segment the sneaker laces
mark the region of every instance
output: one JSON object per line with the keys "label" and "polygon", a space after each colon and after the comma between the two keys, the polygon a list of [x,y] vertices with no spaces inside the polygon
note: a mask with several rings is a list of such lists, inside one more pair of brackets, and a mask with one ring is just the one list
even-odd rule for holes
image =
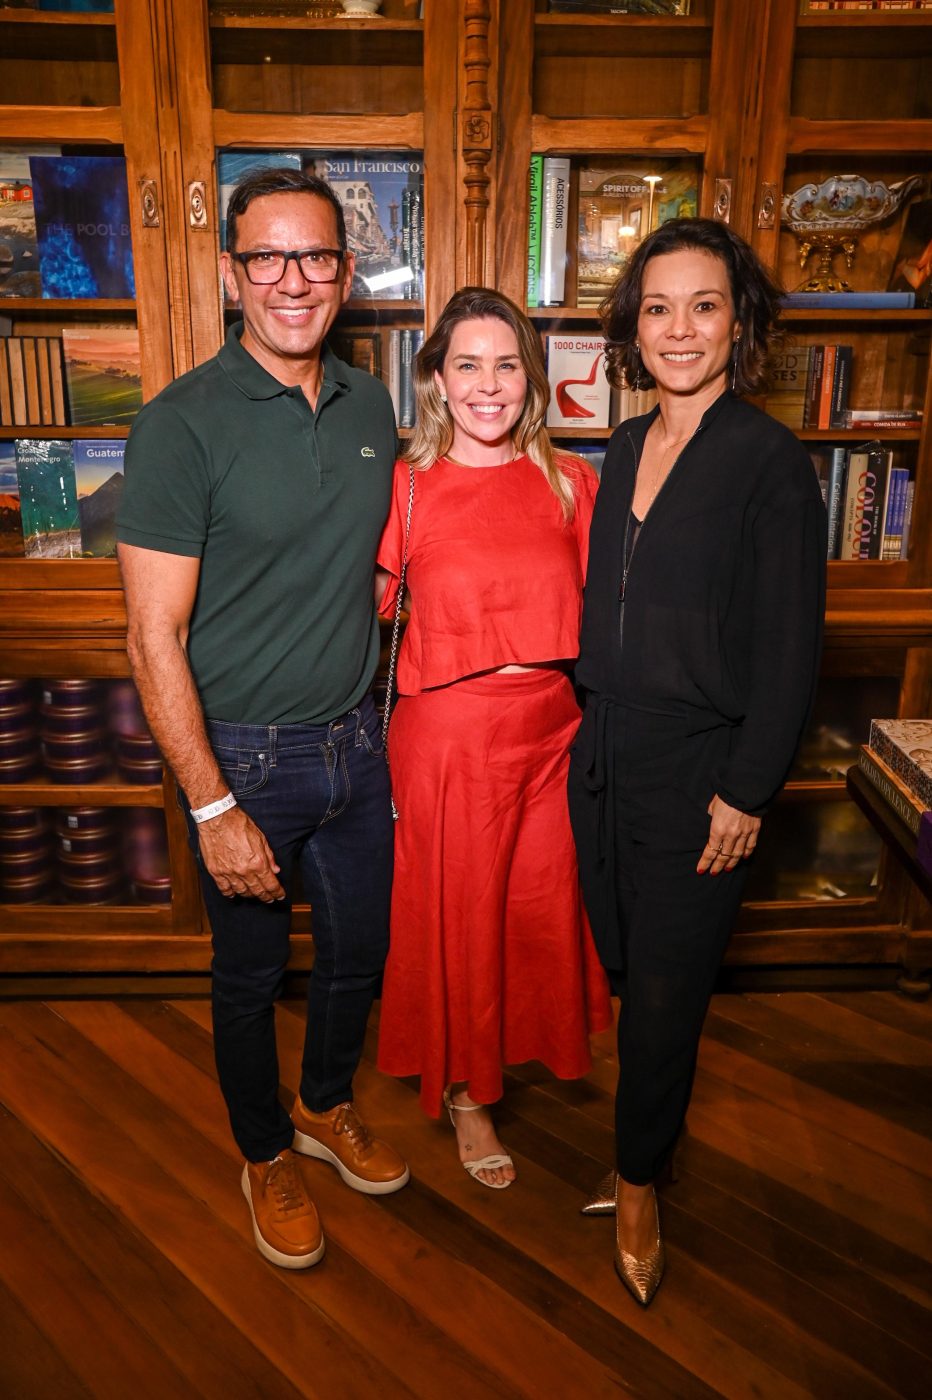
{"label": "sneaker laces", "polygon": [[341,1106],[334,1121],[333,1130],[335,1136],[344,1134],[349,1138],[354,1150],[357,1154],[362,1155],[370,1150],[373,1146],[373,1140],[369,1131],[356,1112],[352,1102],[347,1102]]}
{"label": "sneaker laces", "polygon": [[308,1203],[305,1190],[295,1160],[277,1156],[270,1164],[265,1180],[265,1186],[274,1196],[277,1209],[284,1214],[306,1208]]}

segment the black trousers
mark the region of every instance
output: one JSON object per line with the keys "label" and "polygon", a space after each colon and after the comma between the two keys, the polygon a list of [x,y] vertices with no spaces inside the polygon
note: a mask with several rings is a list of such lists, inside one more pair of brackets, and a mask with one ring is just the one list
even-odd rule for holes
{"label": "black trousers", "polygon": [[727,757],[735,731],[724,725],[693,734],[683,718],[634,711],[591,696],[570,762],[569,801],[583,891],[598,951],[621,1004],[618,1025],[619,1082],[616,1097],[617,1170],[624,1180],[641,1186],[655,1180],[673,1148],[684,1121],[692,1087],[701,1030],[715,981],[741,901],[745,877],[743,865],[731,873],[697,875],[696,866],[709,834],[708,805],[715,792],[715,773]]}

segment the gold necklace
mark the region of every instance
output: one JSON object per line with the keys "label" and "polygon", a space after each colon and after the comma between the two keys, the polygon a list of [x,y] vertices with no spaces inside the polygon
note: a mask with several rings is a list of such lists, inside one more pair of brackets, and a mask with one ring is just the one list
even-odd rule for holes
{"label": "gold necklace", "polygon": [[[660,458],[660,464],[656,473],[654,486],[646,506],[643,509],[642,519],[647,515],[662,485],[678,460],[684,445],[695,435],[695,429],[685,436],[675,441],[662,451]],[[668,460],[676,447],[682,448],[679,454],[668,464]]]}

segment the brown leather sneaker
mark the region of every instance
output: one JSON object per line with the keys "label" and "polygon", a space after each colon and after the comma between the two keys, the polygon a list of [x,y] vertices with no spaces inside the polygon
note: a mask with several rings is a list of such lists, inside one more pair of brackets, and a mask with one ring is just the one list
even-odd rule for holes
{"label": "brown leather sneaker", "polygon": [[260,1252],[265,1258],[282,1267],[295,1270],[311,1267],[323,1257],[325,1245],[317,1210],[307,1194],[298,1160],[291,1149],[284,1149],[272,1162],[246,1163],[242,1175],[242,1188],[250,1208],[255,1239]]}
{"label": "brown leather sneaker", "polygon": [[291,1113],[295,1127],[293,1150],[330,1162],[349,1186],[366,1194],[389,1194],[402,1188],[410,1179],[409,1168],[397,1152],[386,1143],[372,1136],[359,1117],[352,1103],[346,1102],[321,1115],[306,1109],[299,1096]]}

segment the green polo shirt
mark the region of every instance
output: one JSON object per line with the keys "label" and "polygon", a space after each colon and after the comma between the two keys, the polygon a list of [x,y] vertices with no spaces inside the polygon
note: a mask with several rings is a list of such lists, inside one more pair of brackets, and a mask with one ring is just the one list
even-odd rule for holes
{"label": "green polo shirt", "polygon": [[239,343],[240,327],[233,327],[219,355],[169,385],[139,413],[128,440],[117,536],[122,543],[200,559],[201,566],[188,643],[189,661],[207,717],[241,723],[324,723],[355,706],[370,688],[378,659],[379,635],[373,600],[374,559],[389,505],[396,438],[391,398],[382,382],[343,363],[325,347],[322,362],[324,379],[315,413],[299,387],[287,387],[270,375]]}

